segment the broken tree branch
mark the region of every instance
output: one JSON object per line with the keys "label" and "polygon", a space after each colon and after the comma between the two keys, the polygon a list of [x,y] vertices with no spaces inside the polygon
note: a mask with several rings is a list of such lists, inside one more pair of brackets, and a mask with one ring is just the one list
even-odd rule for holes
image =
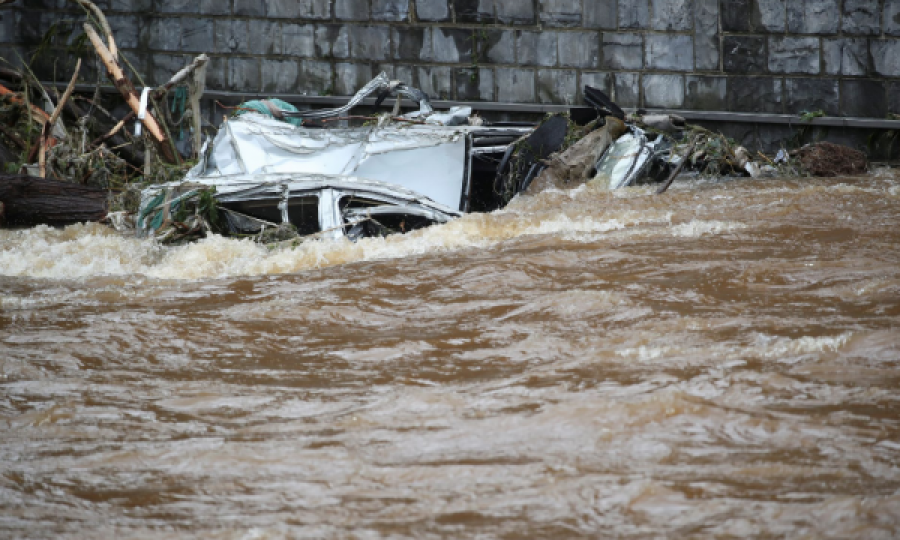
{"label": "broken tree branch", "polygon": [[102,30],[106,36],[110,53],[114,59],[118,60],[118,55],[117,46],[114,40],[112,31],[103,11],[98,8],[94,3],[89,0],[73,0],[77,3],[90,12],[96,19],[100,25]]}
{"label": "broken tree branch", "polygon": [[117,133],[125,126],[127,122],[135,118],[136,116],[134,112],[130,112],[111,129],[105,134],[99,137],[95,140],[90,143],[90,148],[94,148],[101,143],[112,137]]}
{"label": "broken tree branch", "polygon": [[107,120],[116,123],[119,119],[110,112],[97,100],[79,95],[75,95],[75,100],[83,101],[89,104],[92,109],[97,111],[103,114]]}
{"label": "broken tree branch", "polygon": [[[119,154],[127,160],[130,164],[143,162],[143,153],[136,148],[131,140],[124,135],[128,133],[120,128],[114,132],[112,128],[120,123],[116,118],[112,118],[112,123],[108,125],[104,124],[101,120],[83,109],[75,102],[79,99],[86,100],[93,105],[92,111],[100,111],[106,113],[105,109],[98,107],[89,99],[73,95],[66,104],[74,116],[82,120],[91,115],[91,123],[107,134],[107,138],[100,136],[84,149],[84,153],[91,152],[100,144],[108,140],[110,145],[119,149]],[[135,117],[134,113],[130,111],[121,122],[122,126],[128,121]]]}
{"label": "broken tree branch", "polygon": [[0,84],[0,96],[9,96],[10,101],[23,106],[27,106],[31,117],[33,121],[42,126],[49,120],[49,115],[44,111],[34,105],[27,104],[18,94],[10,90],[4,86]]}
{"label": "broken tree branch", "polygon": [[206,68],[209,59],[206,54],[201,54],[189,64],[177,72],[167,83],[154,89],[150,95],[151,103],[163,98],[168,91],[180,84],[186,82],[192,87],[191,96],[191,108],[194,119],[194,153],[199,155],[200,127],[200,115],[199,96],[204,92]]}
{"label": "broken tree branch", "polygon": [[73,75],[68,86],[57,104],[48,122],[51,127],[58,119],[61,114],[66,101],[70,98],[73,92],[81,66],[81,59],[79,58],[76,63]]}
{"label": "broken tree branch", "polygon": [[173,87],[187,80],[189,75],[199,68],[205,65],[209,59],[206,54],[202,54],[197,57],[189,64],[177,72],[168,82],[154,90],[152,94],[153,99],[159,99]]}
{"label": "broken tree branch", "polygon": [[[137,115],[140,111],[140,99],[133,84],[124,73],[121,67],[102,41],[92,25],[85,23],[84,28],[90,40],[108,71],[109,78],[120,92],[128,105]],[[177,162],[171,142],[167,137],[152,112],[147,111],[141,122],[151,135],[165,160],[169,163]]]}
{"label": "broken tree branch", "polygon": [[201,151],[202,135],[202,115],[200,99],[205,90],[206,80],[206,69],[207,65],[205,62],[204,65],[198,68],[193,74],[190,93],[190,103],[192,114],[193,140],[193,156],[199,156]]}

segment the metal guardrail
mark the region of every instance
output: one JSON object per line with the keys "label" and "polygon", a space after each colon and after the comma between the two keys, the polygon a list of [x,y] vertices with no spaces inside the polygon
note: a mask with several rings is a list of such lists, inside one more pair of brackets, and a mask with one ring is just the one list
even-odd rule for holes
{"label": "metal guardrail", "polygon": [[[704,121],[807,126],[838,127],[873,129],[900,130],[900,120],[850,117],[817,117],[805,121],[796,115],[747,113],[720,111],[707,111],[647,109],[651,113],[675,114],[692,121]],[[236,103],[252,99],[262,99],[277,98],[296,105],[324,106],[332,106],[345,104],[351,96],[314,96],[301,94],[236,92],[217,90],[205,90],[202,100],[222,100]],[[498,112],[543,114],[565,112],[574,107],[568,105],[489,102],[473,102],[442,100],[436,100],[431,102],[435,109],[445,109],[455,106],[470,106],[473,110]],[[95,85],[76,85],[75,91],[83,93],[95,91]],[[114,94],[119,92],[114,87],[103,85],[100,90],[103,94]],[[367,98],[360,103],[364,106],[374,106],[375,98]],[[386,108],[393,107],[394,99],[387,99],[381,105]],[[46,86],[66,87],[64,83],[41,82]],[[410,107],[415,105],[409,101]]]}

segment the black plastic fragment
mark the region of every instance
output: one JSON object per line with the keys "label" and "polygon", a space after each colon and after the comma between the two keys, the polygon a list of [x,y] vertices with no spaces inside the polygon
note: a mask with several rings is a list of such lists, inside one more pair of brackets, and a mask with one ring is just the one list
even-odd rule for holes
{"label": "black plastic fragment", "polygon": [[602,91],[594,87],[585,85],[584,90],[584,98],[585,102],[595,108],[602,116],[613,116],[621,120],[625,120],[625,112]]}

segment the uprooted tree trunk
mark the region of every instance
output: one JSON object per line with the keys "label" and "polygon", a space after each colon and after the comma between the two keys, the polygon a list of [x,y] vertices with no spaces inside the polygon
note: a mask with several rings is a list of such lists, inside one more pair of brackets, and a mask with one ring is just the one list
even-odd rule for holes
{"label": "uprooted tree trunk", "polygon": [[65,225],[87,221],[99,221],[107,215],[107,191],[100,188],[23,175],[0,175],[0,224],[19,226],[31,226],[39,224],[56,225]]}

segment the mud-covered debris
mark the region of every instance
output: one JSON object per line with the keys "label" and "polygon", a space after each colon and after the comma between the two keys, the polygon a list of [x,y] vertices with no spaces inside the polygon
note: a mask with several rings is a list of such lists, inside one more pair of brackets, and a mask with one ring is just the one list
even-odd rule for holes
{"label": "mud-covered debris", "polygon": [[867,172],[868,164],[866,156],[863,152],[845,146],[827,142],[820,142],[810,145],[806,145],[797,151],[797,155],[804,170],[814,176],[830,177],[859,175]]}
{"label": "mud-covered debris", "polygon": [[222,219],[214,189],[198,186],[193,189],[170,188],[162,190],[151,202],[143,207],[137,218],[137,225],[153,232],[153,238],[162,243],[178,243],[204,237],[211,232],[220,232],[222,225]]}
{"label": "mud-covered debris", "polygon": [[261,243],[266,243],[281,242],[298,238],[300,235],[296,226],[290,223],[280,223],[273,227],[269,228],[264,228],[262,232],[258,235],[258,241]]}

